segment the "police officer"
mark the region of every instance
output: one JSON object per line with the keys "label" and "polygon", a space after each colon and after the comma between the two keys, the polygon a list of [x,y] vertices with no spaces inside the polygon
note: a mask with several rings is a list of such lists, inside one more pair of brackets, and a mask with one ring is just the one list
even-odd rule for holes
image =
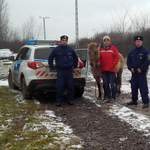
{"label": "police officer", "polygon": [[62,44],[53,49],[49,56],[48,61],[50,67],[50,71],[54,70],[55,69],[53,63],[54,58],[55,58],[57,71],[57,77],[56,86],[57,90],[56,99],[56,106],[61,106],[61,103],[63,95],[63,90],[66,85],[67,89],[67,101],[69,105],[74,105],[73,101],[74,93],[74,85],[73,72],[73,68],[76,68],[78,63],[78,58],[76,53],[74,50],[74,49],[67,45],[68,40],[68,36],[64,35],[60,37],[61,43]]}
{"label": "police officer", "polygon": [[149,103],[148,90],[146,74],[148,69],[148,67],[150,63],[150,54],[148,50],[143,46],[143,37],[141,36],[135,36],[134,39],[136,47],[133,49],[132,49],[127,58],[127,64],[128,68],[131,72],[132,73],[131,82],[132,97],[132,101],[127,103],[127,105],[137,105],[138,95],[138,89],[140,89],[140,91],[143,103],[142,107],[145,108],[149,107]]}

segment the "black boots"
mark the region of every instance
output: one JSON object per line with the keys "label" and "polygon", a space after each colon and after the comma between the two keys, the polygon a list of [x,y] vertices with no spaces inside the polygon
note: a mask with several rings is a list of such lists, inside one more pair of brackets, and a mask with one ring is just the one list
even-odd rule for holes
{"label": "black boots", "polygon": [[142,108],[148,108],[149,107],[149,103],[146,103],[142,105]]}
{"label": "black boots", "polygon": [[126,104],[128,105],[137,105],[138,104],[137,101],[131,101]]}
{"label": "black boots", "polygon": [[[131,101],[126,104],[128,105],[137,105],[138,104],[137,101]],[[149,103],[146,103],[142,105],[142,108],[148,108],[149,107]]]}
{"label": "black boots", "polygon": [[70,105],[74,105],[73,101],[68,101],[69,106]]}
{"label": "black boots", "polygon": [[61,105],[62,104],[58,102],[54,105],[57,107],[60,107]]}

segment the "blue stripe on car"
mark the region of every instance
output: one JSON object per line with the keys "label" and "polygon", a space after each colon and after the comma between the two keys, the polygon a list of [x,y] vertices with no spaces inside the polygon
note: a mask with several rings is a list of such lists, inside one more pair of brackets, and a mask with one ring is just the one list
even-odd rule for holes
{"label": "blue stripe on car", "polygon": [[48,62],[48,60],[43,60],[39,59],[41,60],[35,59],[34,60],[34,61],[39,62]]}

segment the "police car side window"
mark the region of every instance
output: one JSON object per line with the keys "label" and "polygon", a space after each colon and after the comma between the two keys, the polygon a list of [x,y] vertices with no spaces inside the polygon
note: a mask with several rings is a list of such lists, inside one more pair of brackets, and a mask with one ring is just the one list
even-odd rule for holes
{"label": "police car side window", "polygon": [[20,60],[21,59],[22,51],[23,50],[20,50],[16,58],[16,60]]}
{"label": "police car side window", "polygon": [[31,49],[27,49],[29,50],[26,50],[26,53],[24,58],[25,60],[29,60],[31,52]]}
{"label": "police car side window", "polygon": [[32,51],[28,49],[30,48],[22,48],[19,52],[16,58],[16,60],[26,60],[24,59],[28,60],[31,52]]}

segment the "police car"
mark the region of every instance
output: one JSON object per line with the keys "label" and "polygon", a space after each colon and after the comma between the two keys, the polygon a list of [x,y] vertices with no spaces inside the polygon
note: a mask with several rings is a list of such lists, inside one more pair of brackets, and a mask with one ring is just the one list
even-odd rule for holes
{"label": "police car", "polygon": [[[9,68],[8,83],[10,88],[13,89],[21,89],[23,96],[24,99],[32,99],[34,93],[39,92],[52,92],[56,91],[55,86],[55,85],[57,78],[57,72],[52,71],[51,73],[50,70],[48,63],[48,57],[50,53],[53,49],[54,48],[60,44],[60,41],[50,40],[28,40],[26,44],[19,51],[15,59],[12,56],[11,60],[13,61]],[[87,57],[87,50],[83,50],[83,51],[79,49],[79,50],[75,51],[82,57],[84,56],[83,62],[79,59],[77,68],[73,70],[74,80],[75,97],[80,97],[82,96],[84,92],[84,88],[86,84],[87,70],[88,62],[86,61]],[[55,66],[55,60],[53,63],[54,63]]]}

